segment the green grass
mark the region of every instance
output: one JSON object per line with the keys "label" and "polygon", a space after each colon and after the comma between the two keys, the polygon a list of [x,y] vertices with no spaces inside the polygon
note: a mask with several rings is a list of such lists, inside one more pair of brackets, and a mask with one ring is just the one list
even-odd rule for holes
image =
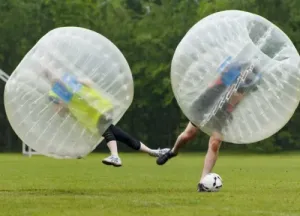
{"label": "green grass", "polygon": [[153,158],[138,153],[136,154],[121,154],[124,166],[120,168],[109,167],[102,165],[101,160],[105,155],[95,154],[81,160],[57,160],[40,156],[29,158],[19,155],[0,155],[0,215],[11,216],[74,216],[78,215],[91,216],[151,216],[157,215],[184,216],[250,216],[254,215],[261,216],[300,216],[300,186],[299,182],[300,174],[300,155],[294,154],[272,156],[258,155],[241,155],[233,156],[227,155],[221,156],[214,171],[221,175],[224,181],[224,188],[219,193],[197,193],[196,188],[203,161],[203,155],[182,154],[164,166],[158,167]]}

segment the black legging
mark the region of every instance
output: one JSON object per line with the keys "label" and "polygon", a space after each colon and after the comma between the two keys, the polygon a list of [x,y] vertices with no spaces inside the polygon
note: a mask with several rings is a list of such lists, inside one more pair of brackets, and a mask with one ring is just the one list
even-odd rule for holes
{"label": "black legging", "polygon": [[107,143],[111,141],[118,141],[123,143],[135,150],[139,150],[141,146],[141,145],[140,141],[131,136],[118,127],[113,125],[110,125],[108,129],[105,131],[103,135],[102,135]]}

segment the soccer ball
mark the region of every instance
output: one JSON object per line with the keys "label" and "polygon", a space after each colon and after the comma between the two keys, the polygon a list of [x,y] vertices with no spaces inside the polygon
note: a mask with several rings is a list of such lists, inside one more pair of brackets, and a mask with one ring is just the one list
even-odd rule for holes
{"label": "soccer ball", "polygon": [[206,175],[201,182],[202,186],[203,184],[203,189],[208,192],[218,192],[222,187],[223,186],[222,179],[219,174],[214,173],[210,173]]}

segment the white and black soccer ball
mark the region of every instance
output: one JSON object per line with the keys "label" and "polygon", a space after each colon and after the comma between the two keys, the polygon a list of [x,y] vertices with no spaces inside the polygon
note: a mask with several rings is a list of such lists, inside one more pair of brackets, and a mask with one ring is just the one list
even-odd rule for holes
{"label": "white and black soccer ball", "polygon": [[204,190],[208,192],[217,192],[221,189],[223,185],[223,181],[219,174],[213,173],[209,173],[202,179],[201,183]]}

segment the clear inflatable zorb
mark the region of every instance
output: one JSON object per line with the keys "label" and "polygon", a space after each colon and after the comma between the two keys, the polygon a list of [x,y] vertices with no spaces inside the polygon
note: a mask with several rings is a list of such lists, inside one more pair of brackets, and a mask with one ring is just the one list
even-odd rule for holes
{"label": "clear inflatable zorb", "polygon": [[253,143],[264,139],[274,134],[288,122],[298,105],[300,97],[300,85],[299,54],[291,41],[283,31],[263,17],[247,12],[231,10],[213,14],[201,20],[188,31],[176,49],[171,66],[171,79],[173,91],[181,109],[191,122],[209,135],[216,133],[225,141],[233,143]]}
{"label": "clear inflatable zorb", "polygon": [[109,126],[117,123],[131,104],[133,99],[133,81],[131,71],[125,58],[116,46],[104,36],[87,29],[75,27],[63,27],[52,30],[40,39],[37,43],[26,55],[9,78],[5,88],[5,106],[8,118],[17,135],[29,146],[36,151],[47,156],[58,158],[79,158],[91,153],[102,139],[102,135]]}

